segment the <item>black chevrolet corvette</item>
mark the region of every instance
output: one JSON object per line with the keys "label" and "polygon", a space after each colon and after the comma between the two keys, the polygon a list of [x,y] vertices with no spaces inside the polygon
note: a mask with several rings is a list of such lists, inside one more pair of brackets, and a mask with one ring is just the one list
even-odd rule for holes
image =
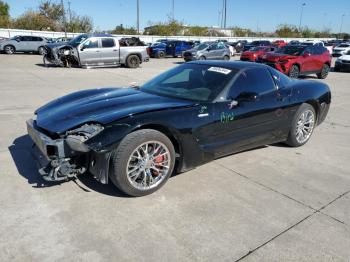
{"label": "black chevrolet corvette", "polygon": [[241,62],[200,61],[188,63],[178,66],[158,76],[141,86],[125,88],[104,88],[81,91],[68,95],[53,101],[36,110],[34,119],[26,121],[28,132],[35,144],[42,168],[38,171],[46,180],[53,181],[67,180],[85,172],[91,172],[97,180],[105,184],[111,181],[122,191],[133,196],[140,196],[152,193],[163,185],[173,172],[183,172],[219,157],[267,144],[283,142],[291,146],[301,146],[309,140],[315,127],[325,119],[331,102],[331,94],[328,86],[321,82],[301,80],[292,80],[272,68],[260,64]]}

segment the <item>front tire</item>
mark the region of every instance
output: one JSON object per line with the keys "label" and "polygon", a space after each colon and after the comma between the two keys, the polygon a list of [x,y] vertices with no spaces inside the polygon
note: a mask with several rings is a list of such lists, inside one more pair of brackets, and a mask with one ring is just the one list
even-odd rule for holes
{"label": "front tire", "polygon": [[200,56],[198,60],[206,60],[206,57],[202,56]]}
{"label": "front tire", "polygon": [[298,66],[297,65],[293,65],[290,70],[289,73],[289,77],[292,78],[297,79],[299,77],[300,71]]}
{"label": "front tire", "polygon": [[308,142],[311,136],[316,125],[316,116],[315,109],[309,104],[303,103],[299,108],[294,117],[290,131],[286,143],[290,146],[294,147],[298,147],[303,145]]}
{"label": "front tire", "polygon": [[317,74],[317,77],[320,79],[325,79],[327,77],[330,70],[330,66],[328,64],[324,64],[322,69],[320,73]]}
{"label": "front tire", "polygon": [[230,60],[230,57],[228,56],[224,56],[224,60],[226,61]]}
{"label": "front tire", "polygon": [[175,152],[174,147],[170,139],[161,132],[151,129],[143,129],[128,134],[121,142],[116,150],[112,153],[111,160],[111,171],[109,175],[111,180],[117,188],[128,195],[137,197],[147,195],[154,192],[164,185],[173,172],[175,161]]}
{"label": "front tire", "polygon": [[45,55],[46,54],[46,50],[45,47],[41,46],[38,48],[38,51],[39,55]]}
{"label": "front tire", "polygon": [[15,47],[11,45],[6,45],[4,48],[5,53],[11,55],[9,54],[14,54],[15,52]]}
{"label": "front tire", "polygon": [[156,56],[158,58],[164,58],[165,57],[165,53],[163,51],[159,51]]}
{"label": "front tire", "polygon": [[126,66],[129,68],[138,68],[140,64],[140,58],[136,55],[131,55],[127,57],[126,62]]}

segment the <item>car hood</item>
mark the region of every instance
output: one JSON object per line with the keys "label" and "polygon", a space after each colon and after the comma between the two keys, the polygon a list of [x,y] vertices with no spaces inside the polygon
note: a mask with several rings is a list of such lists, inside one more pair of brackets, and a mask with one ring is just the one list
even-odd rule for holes
{"label": "car hood", "polygon": [[52,49],[57,48],[63,47],[66,46],[70,46],[70,47],[72,46],[67,43],[69,42],[58,42],[54,43],[48,43],[46,46]]}
{"label": "car hood", "polygon": [[271,53],[266,53],[263,57],[263,59],[270,61],[276,61],[283,60],[294,59],[298,56],[296,56],[285,54],[270,52]]}
{"label": "car hood", "polygon": [[36,110],[36,122],[39,127],[53,133],[61,133],[89,122],[95,122],[103,124],[107,124],[113,121],[136,114],[153,111],[165,110],[173,108],[193,105],[194,102],[160,96],[148,93],[132,88],[102,88],[98,89],[92,89],[76,92],[60,98],[53,101]]}

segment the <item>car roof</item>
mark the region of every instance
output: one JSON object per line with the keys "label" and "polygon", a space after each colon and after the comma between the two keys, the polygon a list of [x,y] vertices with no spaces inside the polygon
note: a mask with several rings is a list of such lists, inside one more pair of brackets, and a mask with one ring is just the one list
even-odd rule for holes
{"label": "car roof", "polygon": [[91,34],[84,34],[87,35],[89,37],[112,37],[114,36],[110,34],[100,33],[95,33]]}
{"label": "car roof", "polygon": [[219,67],[223,67],[233,69],[239,69],[239,70],[247,68],[255,68],[259,67],[261,68],[265,68],[269,67],[263,64],[247,62],[243,61],[225,61],[213,60],[211,61],[206,60],[202,61],[194,61],[186,63],[188,64],[193,64],[206,65]]}

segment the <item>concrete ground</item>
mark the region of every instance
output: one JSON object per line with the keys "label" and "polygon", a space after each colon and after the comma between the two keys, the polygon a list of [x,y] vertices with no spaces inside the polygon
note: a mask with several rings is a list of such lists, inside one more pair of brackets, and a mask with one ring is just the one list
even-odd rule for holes
{"label": "concrete ground", "polygon": [[303,147],[291,148],[280,145],[268,146],[220,159],[183,174],[172,177],[162,189],[151,195],[139,198],[127,198],[110,185],[101,185],[88,176],[80,178],[79,180],[52,186],[45,184],[37,173],[30,152],[30,141],[26,135],[25,120],[31,117],[36,108],[55,98],[80,89],[110,86],[123,86],[135,82],[140,83],[179,63],[181,59],[154,59],[134,70],[124,68],[94,69],[43,68],[40,55],[0,55],[0,185],[0,261],[219,261],[350,261],[350,74],[332,72],[325,81],[332,89],[333,101],[327,120],[316,129],[311,140]]}

